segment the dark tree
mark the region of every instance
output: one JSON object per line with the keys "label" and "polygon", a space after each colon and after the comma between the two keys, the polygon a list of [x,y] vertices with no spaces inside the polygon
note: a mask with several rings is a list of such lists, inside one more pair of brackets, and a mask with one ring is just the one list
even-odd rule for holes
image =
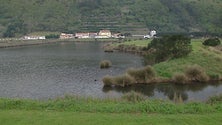
{"label": "dark tree", "polygon": [[216,46],[221,44],[221,40],[220,42],[219,38],[210,38],[206,40],[203,42],[203,45],[208,46]]}
{"label": "dark tree", "polygon": [[4,32],[3,36],[6,37],[15,37],[17,33],[18,34],[22,34],[23,35],[27,33],[27,29],[25,23],[24,25],[24,21],[22,20],[16,19],[18,20],[13,20],[8,26],[6,31]]}
{"label": "dark tree", "polygon": [[45,36],[47,40],[48,39],[58,39],[60,36],[56,34],[50,34]]}
{"label": "dark tree", "polygon": [[155,57],[155,62],[159,62],[164,61],[171,58],[177,58],[185,56],[189,54],[192,50],[192,48],[190,44],[191,43],[191,39],[187,37],[180,35],[174,35],[170,36],[165,36],[161,38],[156,38],[151,41],[152,42],[148,44],[148,50],[152,49],[156,50],[151,53],[155,55],[151,57]]}

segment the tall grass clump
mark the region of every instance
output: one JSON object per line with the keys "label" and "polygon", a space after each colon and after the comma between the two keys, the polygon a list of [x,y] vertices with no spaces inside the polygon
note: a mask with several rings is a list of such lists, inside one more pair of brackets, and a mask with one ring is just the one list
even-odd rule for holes
{"label": "tall grass clump", "polygon": [[113,77],[109,76],[105,76],[102,80],[104,84],[104,86],[112,86],[113,82]]}
{"label": "tall grass clump", "polygon": [[107,60],[104,60],[100,62],[100,68],[102,69],[106,68],[110,68],[112,65],[111,61]]}
{"label": "tall grass clump", "polygon": [[132,68],[127,70],[127,74],[128,74],[134,78],[137,84],[138,83],[145,83],[146,79],[145,75],[145,71],[142,69],[136,69]]}
{"label": "tall grass clump", "polygon": [[122,75],[113,77],[109,76],[105,76],[102,80],[104,84],[104,86],[110,86],[114,85],[117,86],[122,86],[122,87],[131,85],[135,83],[135,82],[134,78],[127,74]]}
{"label": "tall grass clump", "polygon": [[218,81],[221,80],[221,76],[218,74],[210,74],[209,76],[210,80],[214,81]]}
{"label": "tall grass clump", "polygon": [[173,75],[172,79],[174,83],[182,84],[186,84],[188,81],[188,80],[187,76],[183,73],[177,73]]}
{"label": "tall grass clump", "polygon": [[130,91],[132,92],[127,93],[122,96],[122,99],[130,102],[137,103],[135,102],[140,102],[146,100],[146,97],[142,94],[134,91]]}
{"label": "tall grass clump", "polygon": [[154,70],[151,66],[146,66],[146,67],[139,69],[132,69],[132,68],[127,70],[127,74],[128,74],[134,78],[137,84],[138,83],[146,83],[151,80],[155,78],[156,74]]}
{"label": "tall grass clump", "polygon": [[185,74],[190,81],[197,82],[205,82],[209,81],[209,77],[206,73],[205,71],[201,66],[197,65],[192,65],[194,66],[188,66],[185,71]]}
{"label": "tall grass clump", "polygon": [[121,75],[119,76],[113,77],[112,81],[113,80],[112,84],[113,82],[113,85],[122,86],[122,87],[131,85],[135,83],[135,82],[134,78],[127,74],[123,74],[125,75]]}
{"label": "tall grass clump", "polygon": [[151,79],[155,78],[156,74],[155,69],[154,71],[153,67],[149,66],[146,66],[144,69],[145,72],[145,76],[150,79]]}

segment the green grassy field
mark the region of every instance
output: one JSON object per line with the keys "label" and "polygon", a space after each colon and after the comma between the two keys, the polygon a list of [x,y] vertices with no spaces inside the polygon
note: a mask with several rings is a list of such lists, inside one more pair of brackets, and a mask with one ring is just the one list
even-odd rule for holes
{"label": "green grassy field", "polygon": [[122,113],[118,114],[112,113],[113,114],[107,113],[96,113],[68,112],[46,111],[32,111],[10,110],[2,110],[4,111],[0,111],[0,124],[3,125],[179,125],[177,124],[184,125],[220,125],[222,122],[222,113],[199,114],[195,115],[191,114],[175,114],[171,115],[155,114],[130,114]]}
{"label": "green grassy field", "polygon": [[222,96],[212,99],[206,103],[202,102],[192,102],[184,104],[176,104],[168,101],[154,100],[147,99],[142,101],[134,102],[129,101],[122,99],[99,99],[85,98],[66,96],[65,98],[61,98],[53,100],[41,101],[34,100],[14,99],[0,99],[0,124],[3,125],[66,125],[94,125],[98,124],[111,125],[111,124],[120,125],[124,124],[131,125],[145,124],[170,125],[178,124],[187,125],[219,125],[222,121]]}

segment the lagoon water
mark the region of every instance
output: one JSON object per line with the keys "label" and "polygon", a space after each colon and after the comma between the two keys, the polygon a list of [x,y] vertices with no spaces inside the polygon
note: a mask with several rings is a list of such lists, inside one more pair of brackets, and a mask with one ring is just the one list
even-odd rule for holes
{"label": "lagoon water", "polygon": [[[217,84],[189,85],[181,86],[170,84],[147,85],[133,86],[125,88],[115,87],[103,87],[101,79],[106,75],[118,75],[123,73],[127,68],[134,67],[142,67],[143,65],[142,58],[136,55],[114,52],[116,53],[103,53],[102,47],[104,43],[94,42],[65,42],[55,44],[8,48],[0,49],[0,97],[7,98],[17,98],[40,99],[46,99],[60,97],[67,95],[73,95],[100,98],[115,98],[121,97],[121,95],[127,92],[134,91],[142,93],[150,98],[169,99],[175,101],[205,101],[210,96],[217,95],[222,93],[222,84]],[[106,59],[111,61],[113,65],[110,69],[100,69],[99,66],[100,61]]]}

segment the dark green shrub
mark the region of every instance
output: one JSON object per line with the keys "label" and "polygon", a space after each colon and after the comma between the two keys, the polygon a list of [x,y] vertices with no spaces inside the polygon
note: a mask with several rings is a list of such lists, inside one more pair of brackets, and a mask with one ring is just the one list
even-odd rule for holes
{"label": "dark green shrub", "polygon": [[24,35],[26,34],[28,30],[27,31],[27,27],[24,20],[18,19],[14,19],[10,22],[8,22],[9,26],[8,24],[6,31],[3,33],[3,37],[16,37],[18,35]]}
{"label": "dark green shrub", "polygon": [[122,100],[123,99],[130,102],[135,102],[133,103],[144,101],[146,99],[144,95],[140,93],[132,91],[128,93],[127,93],[122,96]]}
{"label": "dark green shrub", "polygon": [[100,62],[100,68],[102,69],[106,68],[110,68],[112,65],[111,61],[107,60],[104,60]]}
{"label": "dark green shrub", "polygon": [[172,58],[179,58],[188,55],[192,50],[192,48],[190,44],[191,43],[191,39],[187,37],[180,35],[173,35],[171,36],[165,36],[161,38],[156,38],[151,41],[152,42],[148,44],[148,50],[151,49],[155,49],[152,54],[156,55],[155,56],[155,61],[156,63],[167,60],[167,59]]}
{"label": "dark green shrub", "polygon": [[60,36],[57,34],[50,34],[45,36],[47,40],[48,39],[58,39]]}
{"label": "dark green shrub", "polygon": [[219,38],[210,38],[206,40],[203,42],[203,45],[208,46],[216,46],[221,44],[221,40],[220,42]]}

